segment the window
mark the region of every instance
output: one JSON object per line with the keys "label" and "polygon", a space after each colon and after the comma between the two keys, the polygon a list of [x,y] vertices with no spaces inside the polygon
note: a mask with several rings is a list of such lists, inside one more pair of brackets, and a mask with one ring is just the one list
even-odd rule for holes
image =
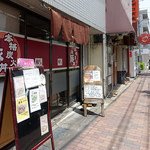
{"label": "window", "polygon": [[1,18],[0,23],[0,30],[4,31],[8,31],[14,33],[19,33],[19,26],[20,22],[19,24],[20,11],[15,8],[8,5],[2,2],[0,2],[0,20]]}
{"label": "window", "polygon": [[22,12],[21,17],[20,30],[21,34],[25,34],[25,21],[27,26],[26,31],[26,33],[28,37],[31,37],[40,39],[45,40],[49,40],[50,25],[50,21],[42,17],[37,15],[37,14],[26,12]]}
{"label": "window", "polygon": [[148,27],[143,27],[143,33],[146,32],[148,32]]}
{"label": "window", "polygon": [[148,18],[147,14],[143,14],[143,19],[147,19]]}

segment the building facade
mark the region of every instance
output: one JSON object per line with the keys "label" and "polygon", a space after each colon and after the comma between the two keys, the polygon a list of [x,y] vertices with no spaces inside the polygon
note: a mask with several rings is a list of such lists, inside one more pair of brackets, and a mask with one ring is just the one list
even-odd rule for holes
{"label": "building facade", "polygon": [[129,50],[131,45],[130,38],[131,34],[135,32],[134,31],[132,24],[132,1],[130,0],[125,1],[123,0],[117,0],[115,1],[107,0],[106,7],[107,5],[106,18],[106,32],[108,37],[107,40],[107,46],[109,53],[107,53],[108,57],[108,67],[107,78],[108,90],[108,94],[112,92],[111,91],[116,84],[119,83],[119,84],[124,83],[126,75],[127,76],[129,76],[129,70],[130,72],[129,63]]}
{"label": "building facade", "polygon": [[[17,58],[30,58],[34,59],[37,66],[44,66],[44,69],[47,81],[47,89],[48,97],[51,103],[51,110],[52,116],[59,113],[67,107],[77,102],[82,102],[82,71],[84,66],[88,65],[93,64],[97,65],[102,68],[102,59],[103,41],[98,44],[93,42],[94,35],[99,35],[105,33],[105,0],[99,1],[100,0],[95,0],[91,3],[90,1],[83,1],[79,0],[75,1],[71,1],[43,0],[44,1],[38,0],[32,1],[28,0],[24,1],[16,0],[7,0],[0,3],[0,20],[1,18],[0,27],[1,43],[4,42],[4,43],[0,45],[3,50],[1,56],[1,68],[0,81],[1,91],[0,96],[2,94],[5,75],[6,67],[12,66],[16,66],[16,62]],[[89,45],[79,44],[76,42],[67,42],[62,40],[62,36],[63,32],[60,33],[58,38],[51,38],[51,20],[50,9],[81,26],[89,27]],[[16,50],[8,56],[7,48],[11,41],[9,43],[5,43],[5,38],[10,35],[14,44],[16,44]],[[97,56],[96,60],[93,58]],[[0,100],[1,102],[2,96],[1,96]]]}
{"label": "building facade", "polygon": [[[139,11],[139,15],[138,30],[138,34],[139,36],[144,33],[150,34],[149,33],[149,21],[148,14],[148,10],[141,10]],[[148,65],[149,59],[149,44],[146,44],[144,45],[140,43],[139,46],[139,61],[145,63],[146,67]]]}

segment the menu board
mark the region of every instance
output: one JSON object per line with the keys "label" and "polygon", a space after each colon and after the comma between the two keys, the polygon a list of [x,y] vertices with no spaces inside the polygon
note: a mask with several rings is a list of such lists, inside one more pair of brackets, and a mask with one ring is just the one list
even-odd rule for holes
{"label": "menu board", "polygon": [[[15,140],[17,150],[21,150],[34,149],[38,148],[40,144],[46,142],[50,137],[52,141],[52,149],[54,150],[54,146],[50,116],[49,105],[49,101],[47,100],[46,85],[45,75],[43,73],[43,68],[27,69],[20,69],[16,68],[7,70],[4,93],[3,95],[2,106],[0,116],[0,132],[3,134],[0,134],[0,149],[14,140]],[[6,133],[8,129],[8,134]]]}
{"label": "menu board", "polygon": [[85,70],[84,73],[84,80],[86,83],[90,82],[88,83],[92,83],[96,81],[100,81],[101,77],[100,76],[100,71],[98,70]]}
{"label": "menu board", "polygon": [[103,99],[103,95],[102,80],[102,73],[101,69],[97,66],[89,65],[90,66],[86,66],[84,69],[84,74],[83,78],[84,86],[84,101],[86,101],[94,99],[94,102],[97,98],[97,100],[102,99]]}
{"label": "menu board", "polygon": [[84,116],[87,116],[87,108],[89,103],[96,103],[100,102],[101,104],[101,116],[104,116],[104,107],[103,90],[103,86],[102,88],[103,82],[102,77],[102,73],[101,69],[98,66],[94,65],[89,65],[84,68],[83,76],[84,92],[83,106],[84,110]]}
{"label": "menu board", "polygon": [[94,98],[102,99],[103,98],[102,93],[102,85],[84,85],[84,98],[86,99],[87,98],[91,98],[96,99]]}

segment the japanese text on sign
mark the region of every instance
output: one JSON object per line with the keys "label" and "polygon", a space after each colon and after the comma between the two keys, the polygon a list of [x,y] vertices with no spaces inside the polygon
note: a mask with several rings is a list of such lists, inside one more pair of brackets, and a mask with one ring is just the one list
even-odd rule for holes
{"label": "japanese text on sign", "polygon": [[84,85],[84,98],[97,98],[102,99],[103,98],[102,91],[102,85]]}
{"label": "japanese text on sign", "polygon": [[4,75],[6,71],[6,68],[9,67],[15,67],[17,63],[16,61],[17,59],[17,55],[18,45],[15,38],[14,38],[12,34],[8,33],[1,32],[0,37],[0,75]]}
{"label": "japanese text on sign", "polygon": [[79,55],[76,47],[72,47],[70,50],[70,66],[74,67],[78,65],[79,59]]}

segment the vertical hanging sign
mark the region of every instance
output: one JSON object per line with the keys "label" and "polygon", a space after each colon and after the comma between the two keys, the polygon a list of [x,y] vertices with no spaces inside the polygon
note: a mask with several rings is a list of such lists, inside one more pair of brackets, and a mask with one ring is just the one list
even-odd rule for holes
{"label": "vertical hanging sign", "polygon": [[70,64],[69,62],[70,65],[68,66],[72,67],[76,67],[79,66],[79,49],[78,49],[75,47],[71,47],[69,51],[70,55],[69,53],[70,59]]}
{"label": "vertical hanging sign", "polygon": [[132,51],[129,51],[129,57],[132,57]]}
{"label": "vertical hanging sign", "polygon": [[132,22],[137,22],[138,21],[139,13],[139,0],[132,0]]}

